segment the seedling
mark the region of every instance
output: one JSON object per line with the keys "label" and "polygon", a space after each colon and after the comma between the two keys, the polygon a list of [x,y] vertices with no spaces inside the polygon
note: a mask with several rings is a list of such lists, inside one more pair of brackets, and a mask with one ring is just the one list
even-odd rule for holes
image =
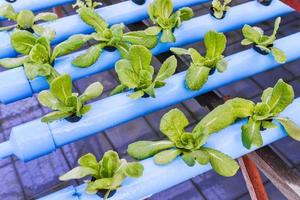
{"label": "seedling", "polygon": [[[90,2],[85,3],[80,0],[78,0],[75,6],[78,7],[77,11],[84,22],[95,29],[95,33],[85,35],[81,34],[79,38],[78,35],[71,36],[68,40],[65,41],[65,44],[69,46],[74,46],[74,44],[81,43],[76,48],[72,49],[74,51],[80,48],[84,44],[89,41],[94,40],[95,44],[88,48],[88,50],[84,53],[75,58],[72,62],[72,64],[78,67],[88,67],[94,64],[99,58],[103,49],[110,51],[117,49],[123,58],[127,58],[130,44],[136,44],[143,45],[148,48],[152,48],[156,46],[157,42],[157,36],[148,34],[144,31],[136,31],[124,33],[125,28],[124,24],[116,24],[110,27],[106,21],[94,10],[95,5]],[[78,39],[74,39],[75,36]]]}
{"label": "seedling", "polygon": [[172,0],[154,0],[154,2],[149,4],[148,11],[149,16],[154,25],[158,25],[146,29],[146,31],[152,34],[156,35],[162,32],[160,39],[161,43],[173,42],[177,41],[173,33],[174,29],[180,27],[183,21],[186,21],[192,18],[194,14],[193,13],[192,9],[187,7],[182,8],[177,11],[173,13],[173,5]]}
{"label": "seedling", "polygon": [[189,55],[192,59],[189,69],[187,71],[185,79],[186,85],[192,90],[197,90],[201,89],[203,85],[207,82],[209,75],[213,73],[216,68],[220,72],[226,71],[227,67],[227,62],[224,58],[223,53],[225,49],[226,45],[226,38],[223,33],[219,33],[215,31],[210,31],[205,34],[204,41],[206,49],[206,54],[204,58],[199,52],[193,48],[189,48],[188,50],[180,48],[170,48],[171,51],[178,55]]}
{"label": "seedling", "polygon": [[52,81],[50,85],[50,91],[46,90],[39,93],[38,98],[39,102],[44,106],[50,108],[55,111],[48,114],[42,118],[42,122],[51,122],[60,119],[65,118],[71,122],[75,122],[79,120],[85,114],[91,109],[91,105],[84,105],[87,101],[96,98],[102,94],[103,88],[102,84],[100,82],[96,82],[92,84],[86,89],[82,95],[78,96],[78,93],[72,93],[72,81],[70,76],[68,74],[59,76]]}
{"label": "seedling", "polygon": [[233,123],[236,119],[245,117],[250,115],[250,112],[253,108],[253,102],[246,100],[238,98],[228,101],[215,109],[199,122],[192,132],[187,132],[185,129],[189,124],[188,120],[184,114],[179,109],[173,109],[163,116],[160,123],[160,131],[169,139],[155,142],[151,141],[140,141],[130,144],[127,151],[129,155],[136,159],[141,160],[154,156],[154,162],[159,165],[164,165],[170,163],[179,155],[188,166],[194,166],[196,162],[202,165],[210,163],[217,173],[223,176],[233,176],[239,168],[238,164],[231,158],[227,155],[217,150],[203,146],[206,142],[210,134],[217,132]]}
{"label": "seedling", "polygon": [[92,180],[86,180],[87,186],[85,191],[89,194],[95,194],[100,191],[105,193],[104,199],[107,199],[110,195],[110,193],[118,189],[126,177],[134,178],[138,178],[142,176],[144,168],[143,165],[137,162],[128,162],[124,159],[120,159],[118,155],[115,151],[110,150],[105,152],[102,159],[98,162],[96,158],[93,154],[89,153],[79,158],[78,162],[79,166],[74,168],[70,171],[63,175],[58,178],[62,181],[65,181],[73,179],[80,179],[88,176],[92,177]]}
{"label": "seedling", "polygon": [[163,82],[172,75],[174,74],[177,66],[177,59],[173,56],[169,57],[162,65],[154,80],[153,79],[154,69],[151,65],[151,61],[152,57],[151,51],[145,47],[140,45],[132,45],[129,50],[129,55],[127,59],[120,60],[115,64],[115,68],[119,78],[121,84],[114,89],[111,94],[113,95],[124,91],[129,89],[134,91],[129,97],[133,99],[137,99],[143,97],[149,97],[147,96],[155,97],[155,88],[163,87],[167,83]]}
{"label": "seedling", "polygon": [[12,29],[16,28],[20,30],[25,30],[30,32],[33,33],[33,32],[41,36],[44,36],[49,38],[50,39],[55,37],[55,32],[48,27],[47,28],[42,26],[37,25],[38,20],[39,21],[53,21],[57,19],[58,18],[56,14],[55,13],[47,12],[40,13],[36,15],[31,11],[29,10],[23,10],[18,13],[15,11],[11,4],[4,4],[6,5],[1,5],[0,10],[0,16],[4,17],[10,20],[12,20],[16,22],[16,24],[10,26],[4,27],[0,27],[0,31],[12,30]]}
{"label": "seedling", "polygon": [[54,61],[57,57],[65,55],[73,51],[72,48],[76,48],[80,45],[83,39],[81,35],[75,36],[74,35],[73,39],[78,41],[70,45],[64,42],[58,44],[52,51],[50,43],[50,39],[43,36],[42,37],[38,37],[31,33],[27,31],[21,30],[17,30],[12,33],[11,38],[11,43],[13,48],[23,56],[15,58],[8,58],[0,59],[0,65],[4,67],[9,69],[18,67],[23,65],[26,73],[27,77],[31,80],[38,76],[46,77],[49,83],[55,78],[59,76],[58,72],[53,68]]}
{"label": "seedling", "polygon": [[294,98],[294,92],[291,86],[280,79],[273,88],[267,88],[263,93],[261,98],[261,102],[257,103],[255,106],[252,114],[249,118],[247,123],[242,126],[242,137],[243,145],[248,149],[250,149],[252,145],[258,146],[259,147],[263,145],[263,140],[261,134],[261,130],[272,128],[276,128],[278,126],[272,121],[274,120],[280,123],[283,127],[289,136],[296,140],[300,141],[300,129],[294,122],[287,118],[278,115],[287,107],[287,106],[293,102]]}
{"label": "seedling", "polygon": [[226,13],[229,9],[230,7],[228,6],[231,1],[232,0],[224,0],[222,4],[222,1],[220,0],[213,0],[212,3],[210,10],[213,17],[215,17],[217,19],[223,19],[225,17]]}
{"label": "seedling", "polygon": [[281,50],[273,46],[275,45],[273,44],[276,39],[276,35],[279,28],[279,25],[281,21],[281,17],[277,17],[275,21],[273,33],[270,36],[264,35],[264,31],[261,28],[257,27],[252,27],[248,25],[244,25],[242,32],[245,39],[242,40],[241,44],[244,45],[248,45],[253,44],[254,46],[254,50],[263,55],[272,54],[275,59],[278,63],[285,63],[287,58],[286,57],[285,53]]}

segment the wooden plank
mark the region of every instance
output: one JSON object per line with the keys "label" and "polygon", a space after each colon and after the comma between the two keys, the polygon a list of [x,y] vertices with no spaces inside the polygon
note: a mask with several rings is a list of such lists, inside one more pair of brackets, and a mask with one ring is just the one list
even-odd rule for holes
{"label": "wooden plank", "polygon": [[300,12],[300,0],[282,0],[282,2],[288,5],[293,8],[298,12]]}
{"label": "wooden plank", "polygon": [[292,200],[300,200],[300,179],[299,175],[284,162],[270,147],[264,147],[247,155],[256,165],[268,178],[287,199]]}
{"label": "wooden plank", "polygon": [[247,155],[244,156],[238,159],[242,173],[244,177],[245,182],[251,198],[253,200],[268,200],[268,197],[263,184],[261,177],[257,168],[255,164],[251,161]]}

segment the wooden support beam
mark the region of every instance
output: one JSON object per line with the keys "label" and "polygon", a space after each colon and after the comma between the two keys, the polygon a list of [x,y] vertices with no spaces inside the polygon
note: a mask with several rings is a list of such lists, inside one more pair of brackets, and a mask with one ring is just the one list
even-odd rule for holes
{"label": "wooden support beam", "polygon": [[257,168],[255,164],[249,159],[247,155],[244,156],[238,159],[242,173],[244,177],[245,182],[251,198],[253,200],[268,200],[268,197],[263,184],[261,177]]}
{"label": "wooden support beam", "polygon": [[300,12],[300,0],[282,0],[282,2],[288,5],[293,8],[298,12]]}
{"label": "wooden support beam", "polygon": [[283,161],[270,147],[264,147],[247,155],[264,174],[275,186],[287,199],[292,200],[300,200],[300,176]]}

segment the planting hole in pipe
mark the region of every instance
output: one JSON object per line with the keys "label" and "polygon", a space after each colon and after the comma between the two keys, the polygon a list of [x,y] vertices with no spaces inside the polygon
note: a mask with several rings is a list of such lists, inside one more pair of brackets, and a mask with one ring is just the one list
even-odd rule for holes
{"label": "planting hole in pipe", "polygon": [[209,75],[213,75],[216,71],[216,67],[215,67],[211,69],[210,70]]}
{"label": "planting hole in pipe", "polygon": [[143,5],[145,2],[145,0],[132,0],[132,2],[138,5]]}
{"label": "planting hole in pipe", "polygon": [[223,19],[225,16],[227,11],[223,11],[223,14],[221,18],[217,18],[214,13],[215,12],[212,6],[210,8],[210,15],[216,19],[219,20]]}
{"label": "planting hole in pipe", "polygon": [[116,47],[112,46],[105,46],[104,49],[105,50],[109,52],[114,52],[116,49]]}
{"label": "planting hole in pipe", "polygon": [[16,2],[18,0],[6,0],[7,2],[12,3]]}
{"label": "planting hole in pipe", "polygon": [[65,118],[65,120],[67,120],[69,122],[74,123],[79,121],[83,118],[81,117],[79,117],[75,115],[71,115],[71,116]]}
{"label": "planting hole in pipe", "polygon": [[[262,55],[267,55],[270,53],[263,50],[256,46],[256,44],[253,44],[253,49],[257,52]],[[270,48],[273,47],[273,44],[271,44],[266,47]]]}
{"label": "planting hole in pipe", "polygon": [[272,2],[272,0],[257,0],[259,3],[265,6],[269,6]]}

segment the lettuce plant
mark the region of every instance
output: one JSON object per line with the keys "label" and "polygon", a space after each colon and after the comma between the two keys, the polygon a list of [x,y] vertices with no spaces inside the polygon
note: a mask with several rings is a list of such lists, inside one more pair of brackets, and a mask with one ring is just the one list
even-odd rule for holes
{"label": "lettuce plant", "polygon": [[228,11],[230,7],[228,6],[231,1],[232,0],[224,0],[222,4],[222,1],[220,0],[214,0],[212,1],[211,10],[212,14],[215,18],[220,19],[224,18],[227,11]]}
{"label": "lettuce plant", "polygon": [[92,180],[86,180],[87,184],[86,191],[89,194],[96,194],[98,191],[105,192],[104,199],[107,199],[111,193],[119,188],[126,177],[134,178],[138,178],[143,175],[143,171],[144,169],[143,165],[137,162],[128,162],[124,159],[120,159],[118,155],[115,151],[110,150],[105,152],[101,160],[98,162],[96,158],[93,154],[89,153],[79,158],[78,162],[79,166],[74,168],[70,171],[63,175],[58,178],[62,181],[65,181],[73,179],[80,179],[88,176],[92,177]]}
{"label": "lettuce plant", "polygon": [[275,59],[278,63],[285,63],[287,58],[286,57],[285,53],[281,50],[273,46],[275,45],[273,44],[276,39],[276,35],[279,28],[279,25],[281,21],[281,17],[277,17],[275,21],[273,33],[270,36],[264,35],[264,31],[261,28],[257,27],[252,27],[248,25],[244,25],[242,32],[245,39],[242,40],[241,44],[244,45],[248,45],[253,44],[256,51],[264,55],[271,54]]}
{"label": "lettuce plant", "polygon": [[40,13],[36,15],[31,11],[29,10],[23,10],[18,13],[15,11],[13,7],[9,4],[4,4],[6,5],[1,5],[0,10],[0,16],[4,17],[10,20],[12,20],[16,22],[16,24],[10,26],[4,27],[0,27],[0,31],[9,30],[16,28],[21,30],[25,30],[36,33],[37,34],[42,36],[46,36],[50,38],[54,38],[55,37],[55,33],[53,29],[43,27],[36,24],[39,21],[53,21],[57,19],[57,15],[55,13],[47,12]]}
{"label": "lettuce plant", "polygon": [[167,83],[163,82],[172,75],[174,74],[177,66],[177,59],[173,56],[169,57],[162,65],[155,78],[153,80],[154,69],[151,65],[151,61],[152,57],[151,51],[145,47],[140,45],[132,45],[129,50],[129,55],[127,59],[121,59],[115,64],[115,68],[119,79],[121,84],[114,89],[111,94],[113,95],[130,89],[135,91],[128,97],[135,99],[148,96],[155,97],[155,88],[163,87]]}
{"label": "lettuce plant", "polygon": [[53,67],[54,62],[57,57],[65,55],[70,53],[81,45],[82,39],[84,36],[80,35],[74,36],[73,39],[75,42],[71,45],[68,43],[63,42],[57,45],[52,49],[50,43],[50,39],[43,36],[39,37],[27,31],[17,30],[12,33],[11,37],[11,41],[12,47],[19,53],[24,55],[16,58],[8,58],[0,59],[0,65],[4,67],[9,69],[18,67],[23,65],[26,73],[27,77],[31,80],[38,76],[46,77],[49,83],[55,78],[59,76],[59,73]]}
{"label": "lettuce plant", "polygon": [[146,31],[151,33],[154,34],[159,34],[161,31],[162,33],[160,40],[160,41],[164,43],[171,42],[175,42],[176,40],[175,35],[174,37],[173,30],[176,28],[180,27],[183,21],[186,21],[192,18],[194,14],[193,13],[192,9],[187,7],[182,8],[177,11],[173,13],[173,5],[172,0],[154,0],[153,3],[150,3],[148,9],[148,13],[151,20],[156,26],[148,28]]}
{"label": "lettuce plant", "polygon": [[111,50],[115,48],[118,50],[122,57],[123,58],[127,58],[130,44],[136,44],[143,45],[149,49],[155,47],[157,43],[157,39],[156,35],[152,35],[148,34],[144,31],[136,31],[124,33],[125,28],[124,24],[116,24],[109,27],[108,23],[97,13],[94,9],[95,4],[89,3],[90,2],[85,3],[80,0],[78,0],[75,6],[78,7],[77,11],[84,22],[95,29],[95,33],[88,34],[74,35],[64,42],[66,45],[75,47],[74,44],[79,44],[76,48],[72,49],[74,51],[80,48],[84,44],[89,41],[92,41],[96,42],[92,46],[88,48],[86,52],[80,55],[73,60],[72,64],[78,67],[86,67],[90,66],[96,62],[99,58],[103,49]]}
{"label": "lettuce plant", "polygon": [[294,98],[294,92],[291,86],[280,79],[273,88],[267,88],[263,93],[261,98],[261,102],[257,103],[254,108],[252,115],[248,119],[247,123],[242,126],[242,141],[244,146],[248,149],[250,149],[252,145],[259,146],[263,145],[263,140],[261,134],[261,130],[272,128],[276,128],[278,126],[272,121],[274,120],[280,123],[283,127],[289,136],[296,140],[300,141],[300,129],[294,122],[287,118],[278,115],[287,107],[287,106],[293,102]]}
{"label": "lettuce plant", "polygon": [[209,148],[204,146],[210,134],[217,132],[235,122],[239,118],[243,118],[250,115],[254,105],[251,101],[238,98],[235,98],[216,108],[203,118],[191,132],[187,132],[185,129],[189,124],[188,120],[182,112],[177,109],[173,109],[163,116],[160,123],[160,129],[165,136],[167,136],[168,140],[156,141],[140,141],[130,144],[127,150],[129,155],[136,159],[141,160],[149,157],[154,156],[154,162],[157,164],[162,165],[170,163],[179,155],[188,166],[194,166],[196,162],[203,165],[210,163],[215,171],[222,176],[233,176],[237,171],[239,167],[235,161],[227,155],[215,149]]}
{"label": "lettuce plant", "polygon": [[45,90],[39,93],[38,98],[39,102],[44,106],[50,108],[55,111],[48,114],[42,118],[42,122],[51,122],[60,119],[65,118],[72,122],[77,121],[86,113],[91,109],[91,105],[84,105],[87,101],[96,98],[101,94],[103,90],[103,86],[100,82],[96,82],[92,84],[86,89],[82,95],[78,96],[78,93],[72,93],[72,81],[69,75],[65,74],[57,77],[51,82],[50,86],[50,90]]}
{"label": "lettuce plant", "polygon": [[225,71],[227,67],[227,63],[223,55],[222,55],[225,49],[226,45],[226,38],[223,33],[219,33],[215,31],[210,31],[205,34],[204,38],[204,42],[206,49],[206,54],[207,55],[203,56],[193,48],[189,48],[188,50],[180,48],[170,48],[171,51],[178,55],[189,55],[192,59],[189,69],[187,71],[185,81],[189,89],[194,90],[199,90],[207,82],[209,74],[210,74],[216,69],[220,72]]}

